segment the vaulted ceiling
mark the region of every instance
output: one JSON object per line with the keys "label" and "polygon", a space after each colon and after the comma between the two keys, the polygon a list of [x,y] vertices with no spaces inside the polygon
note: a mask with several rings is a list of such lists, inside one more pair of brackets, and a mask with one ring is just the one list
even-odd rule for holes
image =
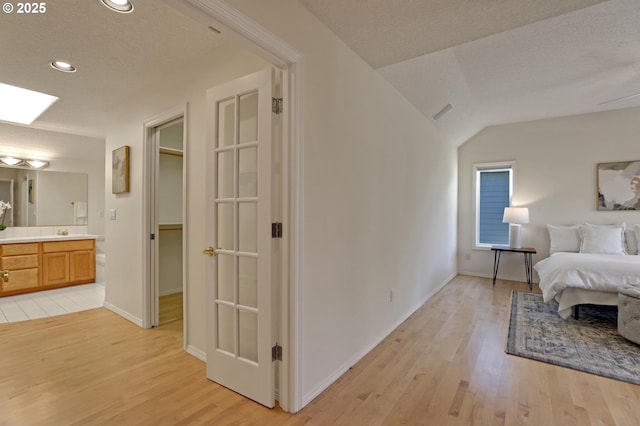
{"label": "vaulted ceiling", "polygon": [[455,144],[462,144],[485,126],[630,107],[640,104],[640,81],[640,0],[420,0],[299,0],[302,4],[393,85],[429,119],[450,103],[453,107],[435,123]]}
{"label": "vaulted ceiling", "polygon": [[[640,0],[298,0],[392,84],[429,119],[449,103],[454,106],[435,123],[453,144],[461,144],[478,131],[490,125],[635,106],[640,105],[640,96],[617,100],[640,92]],[[30,16],[3,13],[0,29],[0,81],[61,97],[32,127],[99,139],[104,137],[106,112],[150,84],[167,84],[180,78],[181,71],[206,57],[213,57],[215,50],[228,41],[158,0],[135,0],[135,13],[127,15],[111,12],[97,0],[66,0],[47,3],[47,13]],[[0,146],[5,146],[11,141],[2,135],[11,134],[11,140],[25,146],[41,133],[25,134],[18,129],[4,130],[8,124],[0,124]],[[79,72],[67,74],[54,71],[47,63],[53,59],[62,59],[75,64]]]}

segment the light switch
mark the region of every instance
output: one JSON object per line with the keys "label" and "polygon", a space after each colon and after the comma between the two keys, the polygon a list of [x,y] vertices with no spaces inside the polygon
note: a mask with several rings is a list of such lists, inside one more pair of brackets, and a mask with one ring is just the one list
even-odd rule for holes
{"label": "light switch", "polygon": [[116,209],[109,209],[109,219],[112,220],[116,220]]}

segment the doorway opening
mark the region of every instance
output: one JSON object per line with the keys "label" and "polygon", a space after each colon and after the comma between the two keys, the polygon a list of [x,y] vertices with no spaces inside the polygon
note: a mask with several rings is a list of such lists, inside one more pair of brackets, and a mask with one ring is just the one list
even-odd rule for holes
{"label": "doorway opening", "polygon": [[[185,225],[184,220],[186,207],[185,192],[186,183],[185,150],[186,146],[185,133],[185,111],[181,109],[164,114],[145,124],[147,136],[146,141],[147,180],[148,220],[147,232],[149,258],[147,276],[147,294],[145,322],[144,327],[148,328],[183,322],[185,310],[185,243]],[[182,329],[187,326],[183,324]]]}
{"label": "doorway opening", "polygon": [[157,255],[159,272],[157,276],[158,294],[158,326],[183,319],[183,205],[184,143],[183,139],[184,129],[184,122],[183,117],[156,128],[156,132],[158,143],[158,178],[156,192],[158,199],[157,215],[158,219],[158,232],[156,236],[159,251]]}

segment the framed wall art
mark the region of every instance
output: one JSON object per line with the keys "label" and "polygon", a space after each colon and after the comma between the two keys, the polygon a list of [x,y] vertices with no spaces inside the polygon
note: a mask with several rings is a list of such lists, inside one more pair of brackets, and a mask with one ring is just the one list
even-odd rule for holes
{"label": "framed wall art", "polygon": [[635,161],[628,161],[605,163],[600,163],[597,165],[598,207],[598,211],[629,210],[640,210],[640,160]]}
{"label": "framed wall art", "polygon": [[124,146],[112,151],[112,193],[115,194],[126,193],[130,191],[129,159],[130,146]]}

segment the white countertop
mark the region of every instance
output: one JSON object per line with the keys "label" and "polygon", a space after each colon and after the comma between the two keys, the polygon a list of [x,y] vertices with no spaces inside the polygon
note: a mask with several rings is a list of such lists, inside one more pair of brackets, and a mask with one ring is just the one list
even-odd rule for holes
{"label": "white countertop", "polygon": [[99,235],[85,234],[70,234],[68,235],[60,235],[19,237],[4,238],[0,238],[0,244],[32,242],[61,241],[68,240],[96,239]]}

